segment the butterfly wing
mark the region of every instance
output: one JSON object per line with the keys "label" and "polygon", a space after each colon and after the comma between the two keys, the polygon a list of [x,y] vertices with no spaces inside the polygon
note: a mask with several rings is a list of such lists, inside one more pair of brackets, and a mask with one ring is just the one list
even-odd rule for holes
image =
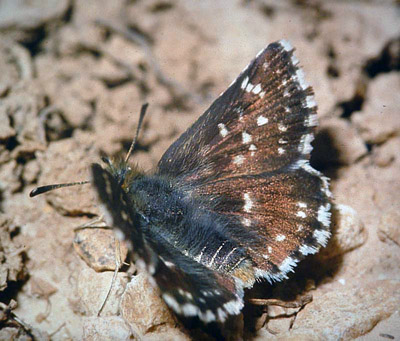
{"label": "butterfly wing", "polygon": [[213,321],[224,322],[229,315],[238,315],[243,305],[242,294],[236,287],[232,279],[228,276],[214,272],[176,250],[158,234],[154,233],[150,230],[143,232],[141,228],[140,216],[134,212],[129,197],[121,188],[114,176],[97,164],[92,164],[92,182],[97,191],[99,201],[103,206],[106,222],[118,231],[122,232],[122,239],[126,239],[139,265],[146,269],[160,289],[164,300],[169,307],[176,313],[183,316],[197,316],[205,323]]}
{"label": "butterfly wing", "polygon": [[282,41],[271,44],[258,54],[223,94],[219,96],[205,113],[165,152],[158,164],[159,173],[180,178],[185,181],[199,182],[208,181],[213,178],[220,178],[243,174],[245,175],[277,170],[291,164],[300,158],[307,157],[311,149],[313,127],[317,124],[316,113],[316,105],[313,99],[312,90],[305,82],[302,72],[297,66],[297,60],[289,43]]}
{"label": "butterfly wing", "polygon": [[236,216],[241,220],[243,229],[257,233],[261,238],[259,243],[241,243],[253,260],[256,277],[264,277],[271,281],[284,279],[287,274],[304,255],[317,252],[321,245],[325,245],[329,237],[330,211],[330,195],[327,178],[310,166],[309,159],[312,148],[313,132],[317,124],[316,107],[312,90],[306,83],[292,48],[288,42],[282,41],[271,44],[259,53],[231,85],[211,106],[165,153],[158,165],[159,173],[177,179],[177,184],[190,189],[191,195],[212,199],[220,204],[209,208],[223,215]]}
{"label": "butterfly wing", "polygon": [[329,229],[330,219],[330,205],[329,194],[326,180],[307,164],[297,164],[298,169],[269,173],[263,173],[252,176],[243,176],[212,181],[194,189],[196,195],[207,197],[211,194],[220,203],[212,209],[218,211],[221,215],[236,217],[241,222],[243,230],[248,232],[255,231],[259,237],[259,241],[251,243],[247,240],[243,243],[238,239],[234,240],[245,248],[253,263],[255,276],[265,278],[271,282],[287,278],[287,273],[292,271],[297,262],[307,255],[316,253],[321,246],[325,246],[330,235]]}

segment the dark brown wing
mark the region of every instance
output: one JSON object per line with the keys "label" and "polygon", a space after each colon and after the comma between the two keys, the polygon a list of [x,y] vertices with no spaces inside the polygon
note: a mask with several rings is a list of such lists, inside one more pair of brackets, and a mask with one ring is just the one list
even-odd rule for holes
{"label": "dark brown wing", "polygon": [[237,217],[245,230],[256,232],[260,238],[259,242],[249,244],[248,240],[235,240],[238,244],[243,246],[253,261],[255,277],[263,277],[271,281],[286,278],[287,273],[292,271],[297,262],[307,255],[316,253],[321,246],[325,246],[330,235],[330,194],[327,180],[318,172],[305,163],[297,163],[293,169],[287,169],[283,172],[264,173],[252,176],[245,176],[233,177],[206,183],[195,188],[196,195],[205,197],[211,194],[219,204],[212,209],[229,217]]}
{"label": "dark brown wing", "polygon": [[271,44],[258,54],[233,83],[189,129],[168,149],[159,162],[158,169],[160,174],[169,175],[174,178],[179,177],[182,181],[200,182],[240,175],[257,174],[263,172],[276,170],[289,165],[301,158],[308,158],[311,146],[313,128],[316,124],[316,106],[312,96],[312,90],[304,81],[302,71],[297,66],[297,60],[290,45],[285,40]]}
{"label": "dark brown wing", "polygon": [[218,202],[216,206],[210,203],[210,210],[226,216],[234,216],[240,218],[243,228],[256,233],[262,238],[260,243],[238,240],[253,260],[256,276],[274,280],[285,278],[287,274],[303,256],[317,252],[320,246],[325,245],[330,235],[330,196],[328,180],[310,166],[309,159],[312,148],[313,132],[317,123],[316,107],[312,90],[306,83],[291,46],[284,40],[270,45],[258,55],[231,85],[211,106],[167,151],[159,162],[159,172],[177,179],[177,185],[188,189],[191,195]]}

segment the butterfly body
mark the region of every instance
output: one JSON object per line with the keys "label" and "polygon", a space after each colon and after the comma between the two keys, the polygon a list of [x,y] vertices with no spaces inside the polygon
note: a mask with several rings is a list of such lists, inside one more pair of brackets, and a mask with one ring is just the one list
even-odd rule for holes
{"label": "butterfly body", "polygon": [[[214,212],[210,204],[211,198],[194,197],[192,192],[188,190],[187,185],[182,188],[178,182],[159,175],[145,175],[123,163],[119,163],[118,168],[109,168],[108,170],[125,190],[131,208],[137,215],[137,220],[144,238],[150,242],[156,238],[175,248],[183,255],[195,261],[212,270],[234,277],[245,279],[242,285],[247,287],[252,286],[254,279],[251,268],[251,261],[243,247],[234,239],[233,232],[235,224],[242,240],[247,236],[240,229],[240,222],[233,217],[223,216]],[[243,276],[243,269],[247,270],[247,278]]]}
{"label": "butterfly body", "polygon": [[193,125],[163,155],[154,174],[144,174],[124,163],[115,165],[109,162],[106,170],[95,163],[92,167],[93,183],[104,209],[107,223],[123,233],[121,238],[127,240],[135,257],[160,289],[163,298],[169,307],[181,316],[197,316],[204,322],[225,321],[229,315],[238,315],[243,307],[243,289],[252,287],[256,280],[265,279],[270,282],[283,280],[304,256],[315,253],[326,244],[329,236],[331,198],[327,179],[308,164],[316,121],[316,108],[311,89],[305,82],[290,44],[282,41],[271,44],[256,57],[230,86]]}

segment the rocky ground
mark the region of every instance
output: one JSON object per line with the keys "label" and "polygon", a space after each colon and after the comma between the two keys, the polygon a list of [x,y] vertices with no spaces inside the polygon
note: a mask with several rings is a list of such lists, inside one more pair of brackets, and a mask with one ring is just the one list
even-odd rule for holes
{"label": "rocky ground", "polygon": [[[266,314],[248,305],[230,337],[263,340],[388,340],[400,338],[400,65],[400,28],[399,3],[395,1],[277,1],[183,1],[161,0],[138,1],[76,0],[3,0],[0,4],[0,192],[0,339],[125,339],[130,338],[182,340],[206,337],[198,330],[189,332],[173,316],[147,281],[147,277],[128,264],[119,272],[104,308],[99,312],[113,277],[115,266],[115,246],[112,231],[103,228],[75,229],[99,214],[90,185],[59,190],[32,199],[27,195],[37,185],[87,179],[90,164],[103,155],[124,155],[134,134],[141,105],[145,102],[151,103],[133,160],[146,170],[152,170],[164,151],[230,83],[256,54],[269,43],[282,38],[290,40],[316,94],[320,121],[312,159],[313,165],[330,177],[335,198],[333,237],[324,251],[303,261],[288,281],[271,287],[265,283],[257,286],[248,296],[293,300],[304,294],[312,294],[314,300],[300,310],[270,307]],[[122,245],[121,258],[126,259],[126,250]]]}

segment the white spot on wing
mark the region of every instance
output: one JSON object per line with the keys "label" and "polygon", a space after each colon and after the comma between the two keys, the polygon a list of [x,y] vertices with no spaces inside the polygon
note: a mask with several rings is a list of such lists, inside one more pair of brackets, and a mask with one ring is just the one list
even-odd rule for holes
{"label": "white spot on wing", "polygon": [[187,303],[182,306],[182,313],[186,316],[196,316],[200,311],[198,307],[190,303]]}
{"label": "white spot on wing", "polygon": [[288,142],[289,141],[283,138],[280,138],[278,141],[279,144],[287,144]]}
{"label": "white spot on wing", "polygon": [[276,281],[280,281],[284,279],[287,279],[288,277],[286,274],[282,273],[277,273],[277,274],[269,272],[259,268],[255,268],[255,269],[254,273],[256,278],[264,278],[271,284]]}
{"label": "white spot on wing", "polygon": [[302,208],[307,208],[307,204],[303,202],[298,202],[297,205]]}
{"label": "white spot on wing", "polygon": [[321,205],[318,211],[318,218],[317,216],[318,221],[322,223],[323,226],[328,227],[329,227],[330,223],[330,215],[331,217],[330,209],[331,205],[328,203],[324,206],[325,205]]}
{"label": "white spot on wing", "polygon": [[293,268],[296,266],[297,260],[294,259],[290,257],[287,257],[281,264],[279,267],[280,271],[285,274],[291,271],[293,272]]}
{"label": "white spot on wing", "polygon": [[312,133],[308,134],[306,134],[301,137],[300,144],[298,148],[298,151],[303,154],[307,154],[311,152],[312,151],[312,147],[311,143],[314,139],[314,137]]}
{"label": "white spot on wing", "polygon": [[296,72],[296,78],[299,83],[301,88],[304,90],[308,88],[309,86],[305,80],[304,73],[302,69],[298,69]]}
{"label": "white spot on wing", "polygon": [[245,91],[247,92],[251,92],[254,87],[254,85],[253,84],[249,82],[246,87]]}
{"label": "white spot on wing", "polygon": [[305,212],[301,211],[298,211],[296,214],[296,216],[302,218],[306,218],[306,216],[307,216]]}
{"label": "white spot on wing", "polygon": [[219,123],[218,126],[220,133],[220,134],[223,138],[227,136],[228,135],[228,131],[226,127],[223,123]]}
{"label": "white spot on wing", "polygon": [[312,114],[307,118],[306,118],[305,122],[305,126],[309,127],[313,127],[318,125],[318,119],[316,114]]}
{"label": "white spot on wing", "polygon": [[325,246],[326,246],[328,240],[330,236],[330,232],[325,230],[315,230],[313,234],[313,236],[317,241],[320,245]]}
{"label": "white spot on wing", "polygon": [[176,313],[181,314],[182,312],[181,306],[180,305],[176,300],[174,297],[167,293],[164,293],[162,296],[162,297],[169,307],[175,311]]}
{"label": "white spot on wing", "polygon": [[241,88],[244,89],[245,89],[248,83],[249,79],[249,77],[244,77],[246,78],[242,81]]}
{"label": "white spot on wing", "polygon": [[275,239],[276,239],[276,241],[280,242],[286,239],[286,236],[281,234],[280,234],[278,235],[277,235]]}
{"label": "white spot on wing", "polygon": [[200,311],[199,316],[199,317],[203,322],[208,323],[216,320],[216,317],[214,313],[210,310],[206,310],[206,312],[204,313]]}
{"label": "white spot on wing", "polygon": [[280,147],[279,149],[278,147],[278,153],[281,155],[285,153],[285,149]]}
{"label": "white spot on wing", "polygon": [[175,264],[169,261],[166,261],[164,262],[167,267],[171,268],[175,267]]}
{"label": "white spot on wing", "polygon": [[230,314],[235,314],[235,315],[239,314],[243,306],[243,304],[242,300],[238,299],[236,300],[232,300],[224,304],[223,306],[225,310],[226,311]]}
{"label": "white spot on wing", "polygon": [[260,126],[264,125],[268,123],[268,118],[265,117],[261,115],[257,118],[257,125]]}
{"label": "white spot on wing", "polygon": [[255,94],[259,94],[261,92],[262,88],[260,83],[256,85],[252,90],[253,93]]}
{"label": "white spot on wing", "polygon": [[217,310],[218,320],[221,321],[225,321],[225,320],[227,316],[227,315],[223,309],[222,308],[218,308]]}
{"label": "white spot on wing", "polygon": [[245,159],[246,158],[242,155],[238,155],[234,157],[233,162],[234,164],[239,165],[243,164]]}
{"label": "white spot on wing", "polygon": [[258,149],[257,148],[254,144],[251,144],[249,148],[250,151],[254,151]]}
{"label": "white spot on wing", "polygon": [[291,60],[294,66],[295,65],[296,66],[299,62],[298,58],[293,54],[291,58]]}
{"label": "white spot on wing", "polygon": [[289,97],[290,95],[289,90],[286,88],[285,87],[283,94],[284,97]]}
{"label": "white spot on wing", "polygon": [[316,102],[315,101],[313,96],[307,96],[306,99],[306,105],[308,108],[312,108],[317,106]]}
{"label": "white spot on wing", "polygon": [[245,144],[250,143],[252,140],[252,136],[245,131],[243,132],[242,133],[242,142]]}
{"label": "white spot on wing", "polygon": [[279,41],[279,44],[282,46],[284,50],[289,52],[289,51],[293,50],[293,48],[290,43],[289,41],[283,39]]}
{"label": "white spot on wing", "polygon": [[256,152],[257,148],[254,144],[251,144],[249,148],[249,151],[251,151],[251,156],[254,156],[255,154],[255,150]]}
{"label": "white spot on wing", "polygon": [[299,252],[305,256],[309,254],[315,254],[318,250],[319,249],[313,246],[306,245],[302,245],[299,249]]}
{"label": "white spot on wing", "polygon": [[191,293],[187,291],[184,292],[184,296],[186,296],[186,298],[190,299],[188,300],[193,300],[193,297]]}
{"label": "white spot on wing", "polygon": [[244,206],[244,210],[247,212],[250,212],[253,206],[253,202],[250,197],[249,193],[244,193],[243,197],[245,202]]}
{"label": "white spot on wing", "polygon": [[251,220],[247,218],[243,218],[242,221],[243,224],[248,227],[251,226]]}
{"label": "white spot on wing", "polygon": [[287,126],[282,125],[284,124],[279,123],[278,125],[278,129],[282,132],[286,132],[288,128],[287,127]]}

